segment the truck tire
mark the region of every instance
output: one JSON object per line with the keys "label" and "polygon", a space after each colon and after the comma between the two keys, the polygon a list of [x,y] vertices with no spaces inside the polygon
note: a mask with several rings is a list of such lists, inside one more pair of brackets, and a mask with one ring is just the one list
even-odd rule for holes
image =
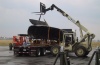
{"label": "truck tire", "polygon": [[75,50],[75,52],[76,56],[80,57],[84,57],[88,54],[86,48],[83,46],[78,46]]}
{"label": "truck tire", "polygon": [[46,55],[46,51],[45,48],[41,48],[40,53],[41,57],[42,56]]}
{"label": "truck tire", "polygon": [[30,56],[32,56],[33,58],[34,55],[35,54],[30,52],[29,55]]}
{"label": "truck tire", "polygon": [[56,45],[55,45],[51,47],[51,53],[53,56],[57,55],[60,51],[60,46]]}
{"label": "truck tire", "polygon": [[36,55],[35,53],[36,57],[38,57],[40,56],[40,49],[36,49]]}
{"label": "truck tire", "polygon": [[31,53],[28,55],[33,57],[35,55]]}

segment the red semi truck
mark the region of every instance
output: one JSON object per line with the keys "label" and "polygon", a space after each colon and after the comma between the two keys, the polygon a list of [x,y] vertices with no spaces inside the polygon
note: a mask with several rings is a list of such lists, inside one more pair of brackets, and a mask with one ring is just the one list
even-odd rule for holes
{"label": "red semi truck", "polygon": [[14,54],[15,56],[24,55],[26,54],[32,56],[42,56],[46,54],[46,50],[50,51],[53,55],[56,55],[59,51],[59,47],[60,49],[59,45],[62,40],[61,36],[62,38],[62,31],[60,29],[51,27],[43,26],[30,26],[28,30],[29,35],[24,34],[20,34],[17,36],[13,36],[13,48]]}
{"label": "red semi truck", "polygon": [[[34,40],[35,41],[34,44],[32,44],[32,40],[29,38],[29,36],[13,36],[13,44],[14,46],[13,47],[14,48],[13,51],[14,51],[14,54],[15,56],[21,56],[21,55],[30,55],[30,56],[34,56],[35,55],[35,56],[45,55],[46,54],[46,49],[44,48],[44,46],[40,46],[40,45],[37,46],[35,43],[37,43],[38,44],[38,41],[37,40]],[[35,45],[34,45],[35,44]]]}

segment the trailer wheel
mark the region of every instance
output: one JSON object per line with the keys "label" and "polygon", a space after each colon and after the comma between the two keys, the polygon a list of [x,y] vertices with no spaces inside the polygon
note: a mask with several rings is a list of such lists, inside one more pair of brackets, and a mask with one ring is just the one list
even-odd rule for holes
{"label": "trailer wheel", "polygon": [[30,51],[29,56],[34,56],[34,53],[31,53]]}
{"label": "trailer wheel", "polygon": [[42,56],[46,55],[46,50],[43,48],[41,48],[40,53],[41,57]]}
{"label": "trailer wheel", "polygon": [[40,49],[36,49],[36,55],[35,53],[36,57],[40,56]]}
{"label": "trailer wheel", "polygon": [[54,54],[54,56],[58,54],[60,51],[60,47],[57,45],[55,45],[51,47],[51,52],[53,56]]}
{"label": "trailer wheel", "polygon": [[76,56],[81,57],[85,57],[87,55],[86,51],[87,52],[86,48],[83,46],[78,46],[75,50],[75,52]]}

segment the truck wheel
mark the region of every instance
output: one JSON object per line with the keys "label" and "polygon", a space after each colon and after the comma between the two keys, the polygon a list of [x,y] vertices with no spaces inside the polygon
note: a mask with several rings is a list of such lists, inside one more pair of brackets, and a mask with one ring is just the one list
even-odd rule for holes
{"label": "truck wheel", "polygon": [[35,56],[36,54],[36,57],[40,56],[40,49],[37,49],[36,52]]}
{"label": "truck wheel", "polygon": [[31,53],[30,51],[29,56],[34,56],[34,53]]}
{"label": "truck wheel", "polygon": [[41,57],[42,56],[46,55],[46,50],[43,48],[41,48],[40,53]]}
{"label": "truck wheel", "polygon": [[54,54],[54,56],[58,54],[60,51],[60,47],[57,45],[55,45],[51,47],[51,52],[53,56]]}
{"label": "truck wheel", "polygon": [[85,52],[87,52],[86,48],[83,46],[78,46],[75,50],[75,54],[79,57],[84,57],[88,54]]}

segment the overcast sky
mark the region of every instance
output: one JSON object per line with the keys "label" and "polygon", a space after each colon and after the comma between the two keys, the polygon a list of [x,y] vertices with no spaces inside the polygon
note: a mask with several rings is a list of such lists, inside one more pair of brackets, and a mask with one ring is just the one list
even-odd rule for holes
{"label": "overcast sky", "polygon": [[[54,4],[70,15],[71,17],[77,21],[78,19],[83,26],[84,26],[90,31],[96,35],[95,40],[100,40],[100,31],[99,27],[100,23],[100,0],[0,0],[0,36],[11,37],[14,35],[16,35],[22,33],[27,34],[28,27],[31,25],[32,25],[29,21],[29,19],[34,19],[38,20],[39,18],[39,16],[32,13],[32,12],[36,12],[40,11],[40,2],[44,3],[47,7],[49,7],[53,4]],[[50,11],[45,14],[47,15],[42,16],[41,20],[46,19],[47,22],[50,26],[59,28],[63,29],[61,28],[67,28],[65,29],[69,28],[74,30],[73,31],[77,30],[77,35],[79,35],[79,28],[71,22],[65,17],[63,17],[60,13],[55,10],[54,11]]]}

